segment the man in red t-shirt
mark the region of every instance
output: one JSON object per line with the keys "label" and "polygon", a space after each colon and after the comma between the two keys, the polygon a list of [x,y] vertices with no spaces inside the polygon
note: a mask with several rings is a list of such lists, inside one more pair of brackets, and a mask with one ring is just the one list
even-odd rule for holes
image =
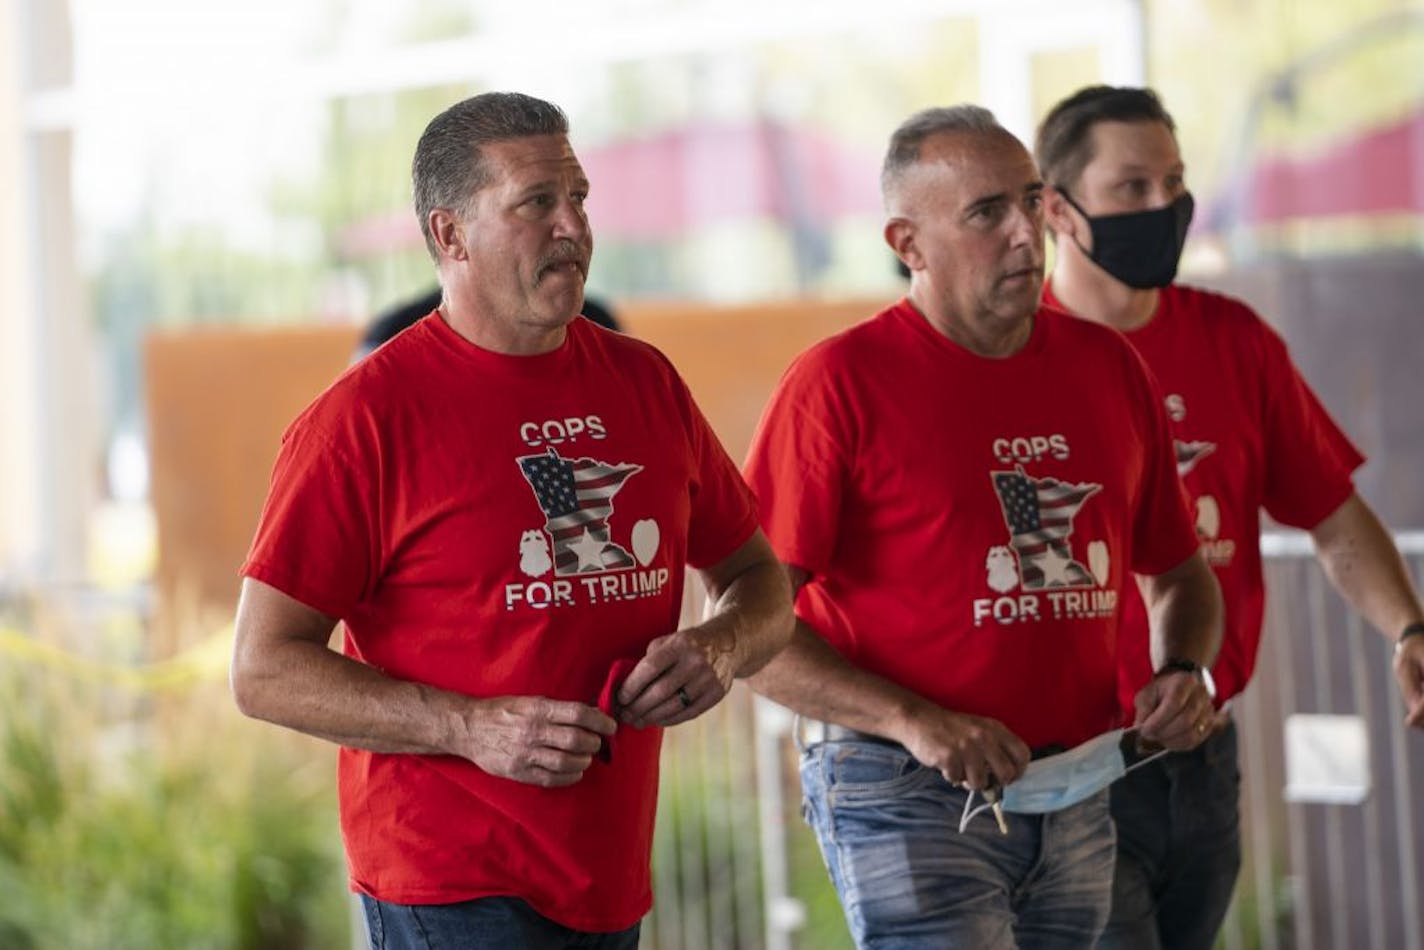
{"label": "man in red t-shirt", "polygon": [[[705,713],[784,644],[792,626],[786,578],[757,524],[753,499],[670,363],[651,347],[579,317],[593,240],[583,206],[589,185],[567,140],[567,119],[556,106],[518,93],[491,93],[460,102],[433,120],[419,141],[412,169],[416,210],[444,290],[439,309],[347,371],[288,427],[249,558],[236,623],[232,687],[243,712],[340,743],[339,798],[352,886],[363,898],[372,947],[491,946],[634,948],[651,899],[649,865],[661,730]],[[700,569],[713,605],[707,621],[678,631],[685,563]],[[342,653],[327,648],[337,619],[346,628]]]}
{"label": "man in red t-shirt", "polygon": [[[1254,670],[1264,603],[1258,521],[1261,508],[1283,523],[1311,531],[1325,573],[1350,603],[1389,637],[1400,636],[1393,664],[1413,727],[1424,724],[1424,616],[1399,553],[1373,513],[1354,491],[1351,473],[1364,461],[1298,374],[1279,336],[1240,301],[1172,283],[1192,209],[1172,119],[1151,89],[1099,87],[1085,88],[1054,107],[1039,128],[1036,153],[1045,179],[1048,222],[1057,239],[1057,259],[1045,302],[1124,332],[1157,376],[1174,430],[1178,468],[1195,507],[1197,533],[1222,589],[1226,612],[1225,639],[1213,669],[1218,707],[1245,688]],[[1104,947],[1210,947],[1229,903],[1240,861],[1236,735],[1229,714],[1222,708],[1210,739],[1191,754],[1156,761],[1113,788],[1112,805],[1119,836],[1113,917]],[[1144,607],[1135,597],[1125,615],[1119,671],[1120,698],[1130,712],[1132,693],[1151,676]]]}
{"label": "man in red t-shirt", "polygon": [[[908,298],[801,355],[783,377],[759,426],[745,470],[761,505],[763,526],[799,590],[793,643],[752,680],[754,689],[814,720],[800,768],[810,818],[858,945],[936,947],[1091,946],[1107,918],[1114,850],[1106,787],[1124,766],[1114,693],[1119,590],[1137,574],[1156,609],[1154,631],[1164,673],[1140,691],[1136,724],[1143,739],[1184,750],[1203,738],[1213,711],[1195,667],[1211,662],[1219,640],[1219,594],[1193,534],[1173,464],[1166,420],[1141,360],[1118,334],[1038,308],[1043,262],[1042,182],[1027,151],[985,109],[962,105],[917,113],[894,132],[882,171],[887,243],[912,272]],[[998,821],[973,820],[975,795],[1000,796]]]}

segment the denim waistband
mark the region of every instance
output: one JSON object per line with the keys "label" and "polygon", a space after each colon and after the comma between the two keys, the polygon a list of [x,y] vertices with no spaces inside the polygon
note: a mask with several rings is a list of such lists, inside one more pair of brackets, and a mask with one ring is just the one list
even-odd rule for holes
{"label": "denim waistband", "polygon": [[[802,718],[800,722],[806,727],[804,742],[808,745],[820,742],[841,742],[850,741],[874,743],[903,749],[902,744],[888,738],[854,729],[837,724]],[[1066,747],[1054,744],[1030,749],[1032,760],[1044,758],[1067,751]]]}

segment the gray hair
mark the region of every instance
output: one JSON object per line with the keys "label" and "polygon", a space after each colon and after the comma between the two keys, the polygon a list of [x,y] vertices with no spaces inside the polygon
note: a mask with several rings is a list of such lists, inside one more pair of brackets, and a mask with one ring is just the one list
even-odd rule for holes
{"label": "gray hair", "polygon": [[430,256],[438,262],[438,252],[429,225],[429,213],[438,207],[464,211],[475,193],[490,183],[492,176],[481,150],[484,145],[523,137],[555,134],[568,135],[568,118],[557,105],[521,93],[491,92],[468,98],[450,107],[432,120],[419,138],[412,165],[412,186],[414,207]]}
{"label": "gray hair", "polygon": [[919,161],[923,141],[934,135],[951,132],[988,133],[1007,133],[989,109],[968,103],[953,106],[928,108],[910,116],[892,133],[881,171],[881,194],[887,196],[907,168]]}

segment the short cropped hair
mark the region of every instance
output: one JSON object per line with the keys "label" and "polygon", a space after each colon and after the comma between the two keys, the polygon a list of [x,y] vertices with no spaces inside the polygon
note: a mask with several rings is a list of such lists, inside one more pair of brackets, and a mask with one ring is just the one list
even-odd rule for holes
{"label": "short cropped hair", "polygon": [[919,160],[921,148],[925,140],[934,135],[948,132],[1007,133],[989,109],[969,103],[951,106],[925,109],[910,116],[892,133],[881,171],[881,191],[886,198],[905,171]]}
{"label": "short cropped hair", "polygon": [[487,144],[531,136],[569,133],[567,116],[558,106],[528,95],[508,92],[491,92],[468,98],[448,108],[430,122],[419,139],[412,164],[412,187],[414,207],[430,256],[438,262],[438,252],[429,227],[429,213],[437,207],[464,211],[474,194],[491,182],[491,173],[480,149]]}
{"label": "short cropped hair", "polygon": [[1055,187],[1066,187],[1075,183],[1093,157],[1091,131],[1095,124],[1105,121],[1138,122],[1159,121],[1175,134],[1175,123],[1155,92],[1149,88],[1096,85],[1083,88],[1054,106],[1039,126],[1035,143],[1035,157],[1044,180]]}

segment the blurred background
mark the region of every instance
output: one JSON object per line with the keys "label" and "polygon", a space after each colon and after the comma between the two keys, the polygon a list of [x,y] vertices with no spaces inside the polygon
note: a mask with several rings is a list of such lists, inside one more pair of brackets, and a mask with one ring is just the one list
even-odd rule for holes
{"label": "blurred background", "polygon": [[[963,100],[985,104],[1026,141],[1050,104],[1087,82],[1153,84],[1175,115],[1197,207],[1183,278],[1245,296],[1284,334],[1302,370],[1369,458],[1358,485],[1408,549],[1417,580],[1424,546],[1424,347],[1416,302],[1424,277],[1424,3],[1395,0],[877,0],[594,0],[555,6],[472,0],[245,0],[0,0],[0,893],[0,947],[347,947],[353,939],[335,819],[333,750],[239,718],[224,687],[237,577],[284,424],[343,368],[371,316],[432,286],[434,276],[409,205],[408,161],[425,122],[453,101],[484,90],[519,89],[560,103],[593,188],[588,207],[597,245],[588,290],[677,363],[734,457],[741,457],[770,388],[795,352],[898,298],[904,286],[880,237],[878,165],[888,134],[911,110]],[[1248,858],[1223,946],[1422,948],[1424,737],[1403,732],[1385,644],[1341,612],[1299,537],[1272,534],[1270,624],[1258,683],[1242,707]],[[643,943],[660,948],[848,947],[844,926],[799,809],[787,719],[739,690],[714,716],[668,735],[655,871],[658,904]],[[1304,712],[1354,717],[1366,738],[1364,791],[1348,804],[1287,790],[1286,723]]]}

